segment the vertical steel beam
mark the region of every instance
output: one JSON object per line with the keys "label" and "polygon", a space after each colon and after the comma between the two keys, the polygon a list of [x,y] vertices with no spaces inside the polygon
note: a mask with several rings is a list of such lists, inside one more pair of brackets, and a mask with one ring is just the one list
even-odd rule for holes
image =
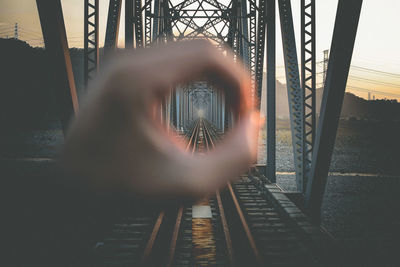
{"label": "vertical steel beam", "polygon": [[84,5],[84,68],[84,77],[85,85],[87,86],[88,81],[94,77],[98,71],[99,59],[99,4],[99,0],[85,0]]}
{"label": "vertical steel beam", "polygon": [[316,51],[315,26],[315,0],[301,0],[301,75],[301,79],[303,94],[304,120],[304,129],[305,133],[304,140],[305,143],[304,148],[305,150],[303,162],[303,191],[305,190],[307,181],[310,174],[311,163],[313,148],[313,144],[315,139],[316,117],[316,59],[315,55]]}
{"label": "vertical steel beam", "polygon": [[345,92],[348,75],[353,51],[357,30],[362,4],[362,0],[339,0],[338,4],[333,35],[328,66],[326,81],[322,101],[317,134],[315,142],[311,168],[311,174],[307,184],[307,188],[305,196],[305,206],[313,219],[319,222],[321,213],[321,208],[326,185],[329,168],[337,131],[341,109]]}
{"label": "vertical steel beam", "polygon": [[162,10],[164,18],[163,25],[163,31],[166,35],[165,41],[169,41],[172,40],[173,35],[172,28],[172,21],[171,14],[169,6],[169,1],[167,0],[162,0]]}
{"label": "vertical steel beam", "polygon": [[172,91],[171,93],[170,102],[170,122],[176,129],[177,127],[177,93],[176,91]]}
{"label": "vertical steel beam", "polygon": [[133,0],[125,0],[125,48],[133,48],[134,31],[133,24]]}
{"label": "vertical steel beam", "polygon": [[143,47],[143,28],[142,9],[142,1],[140,0],[134,0],[134,20],[135,34],[136,48]]}
{"label": "vertical steel beam", "polygon": [[286,78],[286,84],[288,92],[289,109],[291,126],[293,151],[296,176],[297,191],[303,192],[303,175],[304,143],[304,120],[303,93],[300,86],[298,64],[295,39],[291,6],[291,0],[278,0],[280,19],[284,57]]}
{"label": "vertical steel beam", "polygon": [[223,116],[222,112],[223,104],[222,100],[223,96],[222,92],[219,92],[218,98],[219,100],[218,104],[219,112],[219,128],[222,133],[223,131],[223,123],[222,116]]}
{"label": "vertical steel beam", "polygon": [[191,125],[191,108],[192,104],[191,99],[191,92],[189,91],[186,93],[188,94],[187,103],[188,112],[187,117],[187,122],[189,128]]}
{"label": "vertical steel beam", "polygon": [[55,91],[56,100],[64,134],[66,133],[71,119],[78,111],[78,102],[75,85],[68,45],[66,35],[61,3],[60,0],[46,1],[48,0],[36,0],[43,36],[45,44],[46,52],[51,63],[51,69],[54,73]]}
{"label": "vertical steel beam", "polygon": [[267,153],[266,176],[272,182],[276,182],[276,50],[275,11],[275,0],[266,0],[267,15],[266,19],[267,23],[267,75],[266,79],[267,106]]}
{"label": "vertical steel beam", "polygon": [[160,0],[154,0],[154,12],[153,23],[153,27],[152,42],[156,43],[157,41],[157,36],[159,36],[159,29],[160,19],[158,18],[160,15]]}
{"label": "vertical steel beam", "polygon": [[110,0],[109,2],[109,6],[107,22],[105,40],[104,44],[104,48],[106,51],[111,50],[117,47],[119,31],[120,19],[122,0]]}
{"label": "vertical steel beam", "polygon": [[176,129],[179,130],[180,128],[181,121],[180,118],[181,112],[182,114],[181,107],[181,92],[182,91],[178,90],[176,92],[176,103],[177,101],[176,106],[177,107],[176,114]]}

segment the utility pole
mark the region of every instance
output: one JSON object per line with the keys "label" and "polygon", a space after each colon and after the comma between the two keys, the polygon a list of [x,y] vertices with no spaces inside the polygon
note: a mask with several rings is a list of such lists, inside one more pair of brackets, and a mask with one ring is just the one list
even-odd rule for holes
{"label": "utility pole", "polygon": [[324,58],[323,63],[323,86],[324,88],[326,77],[327,71],[329,59],[329,49],[327,49],[323,51]]}
{"label": "utility pole", "polygon": [[18,23],[15,23],[14,32],[14,39],[18,39]]}

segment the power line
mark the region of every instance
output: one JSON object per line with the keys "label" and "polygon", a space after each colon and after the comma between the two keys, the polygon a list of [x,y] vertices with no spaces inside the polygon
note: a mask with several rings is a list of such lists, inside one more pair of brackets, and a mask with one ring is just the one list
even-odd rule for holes
{"label": "power line", "polygon": [[386,75],[400,78],[400,74],[393,73],[382,71],[371,69],[363,67],[357,66],[351,66],[351,67],[362,70],[370,72],[381,73],[379,74]]}
{"label": "power line", "polygon": [[[349,79],[363,82],[373,84],[385,86],[396,88],[400,88],[400,84],[390,83],[377,80],[374,80],[357,76],[351,75],[349,75]],[[319,75],[322,75],[318,73],[316,73]]]}
{"label": "power line", "polygon": [[[394,73],[383,71],[373,69],[359,66],[355,65],[351,65],[350,68],[357,69],[361,71],[363,71],[377,73],[384,75],[391,76],[398,78],[400,78],[400,74],[396,73]],[[316,63],[320,65],[324,62],[322,61],[318,62]]]}
{"label": "power line", "polygon": [[365,81],[363,82],[374,84],[386,86],[397,88],[400,88],[400,85],[397,84],[384,82],[370,79],[364,78],[359,77],[350,75],[349,78],[350,79],[360,81]]}

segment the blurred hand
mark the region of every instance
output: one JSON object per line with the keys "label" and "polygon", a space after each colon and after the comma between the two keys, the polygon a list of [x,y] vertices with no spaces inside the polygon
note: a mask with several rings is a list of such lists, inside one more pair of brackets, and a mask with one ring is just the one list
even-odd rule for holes
{"label": "blurred hand", "polygon": [[[209,43],[204,41],[192,41],[171,44],[150,49],[127,52],[116,57],[107,70],[88,89],[89,93],[76,118],[71,125],[61,157],[61,162],[66,169],[75,176],[85,180],[89,187],[100,192],[126,192],[147,197],[200,197],[214,192],[228,181],[234,179],[247,170],[250,163],[254,160],[257,142],[256,135],[258,128],[258,114],[252,110],[250,95],[250,80],[242,65],[234,62],[231,55],[224,55]],[[223,91],[239,120],[220,145],[205,156],[199,157],[184,151],[184,145],[165,131],[155,117],[154,112],[162,97],[167,95],[179,84],[184,84],[200,79],[207,79]]]}

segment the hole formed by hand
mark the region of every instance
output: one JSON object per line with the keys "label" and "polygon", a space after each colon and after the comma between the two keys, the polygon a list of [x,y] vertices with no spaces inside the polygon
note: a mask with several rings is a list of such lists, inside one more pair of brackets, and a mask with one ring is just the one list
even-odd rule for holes
{"label": "hole formed by hand", "polygon": [[[102,74],[88,89],[88,94],[80,111],[70,127],[61,156],[61,161],[65,168],[88,184],[94,190],[99,191],[126,192],[146,197],[200,197],[214,192],[228,181],[236,178],[246,170],[255,157],[259,119],[258,113],[251,107],[250,79],[241,64],[234,62],[230,52],[224,54],[205,41],[185,41],[133,52],[127,52],[117,55]],[[205,79],[210,81],[223,91],[237,118],[234,128],[228,133],[223,142],[205,156],[201,157],[193,156],[186,152],[182,143],[164,130],[154,116],[154,109],[161,98],[166,96],[179,84],[189,83],[200,79]]]}

